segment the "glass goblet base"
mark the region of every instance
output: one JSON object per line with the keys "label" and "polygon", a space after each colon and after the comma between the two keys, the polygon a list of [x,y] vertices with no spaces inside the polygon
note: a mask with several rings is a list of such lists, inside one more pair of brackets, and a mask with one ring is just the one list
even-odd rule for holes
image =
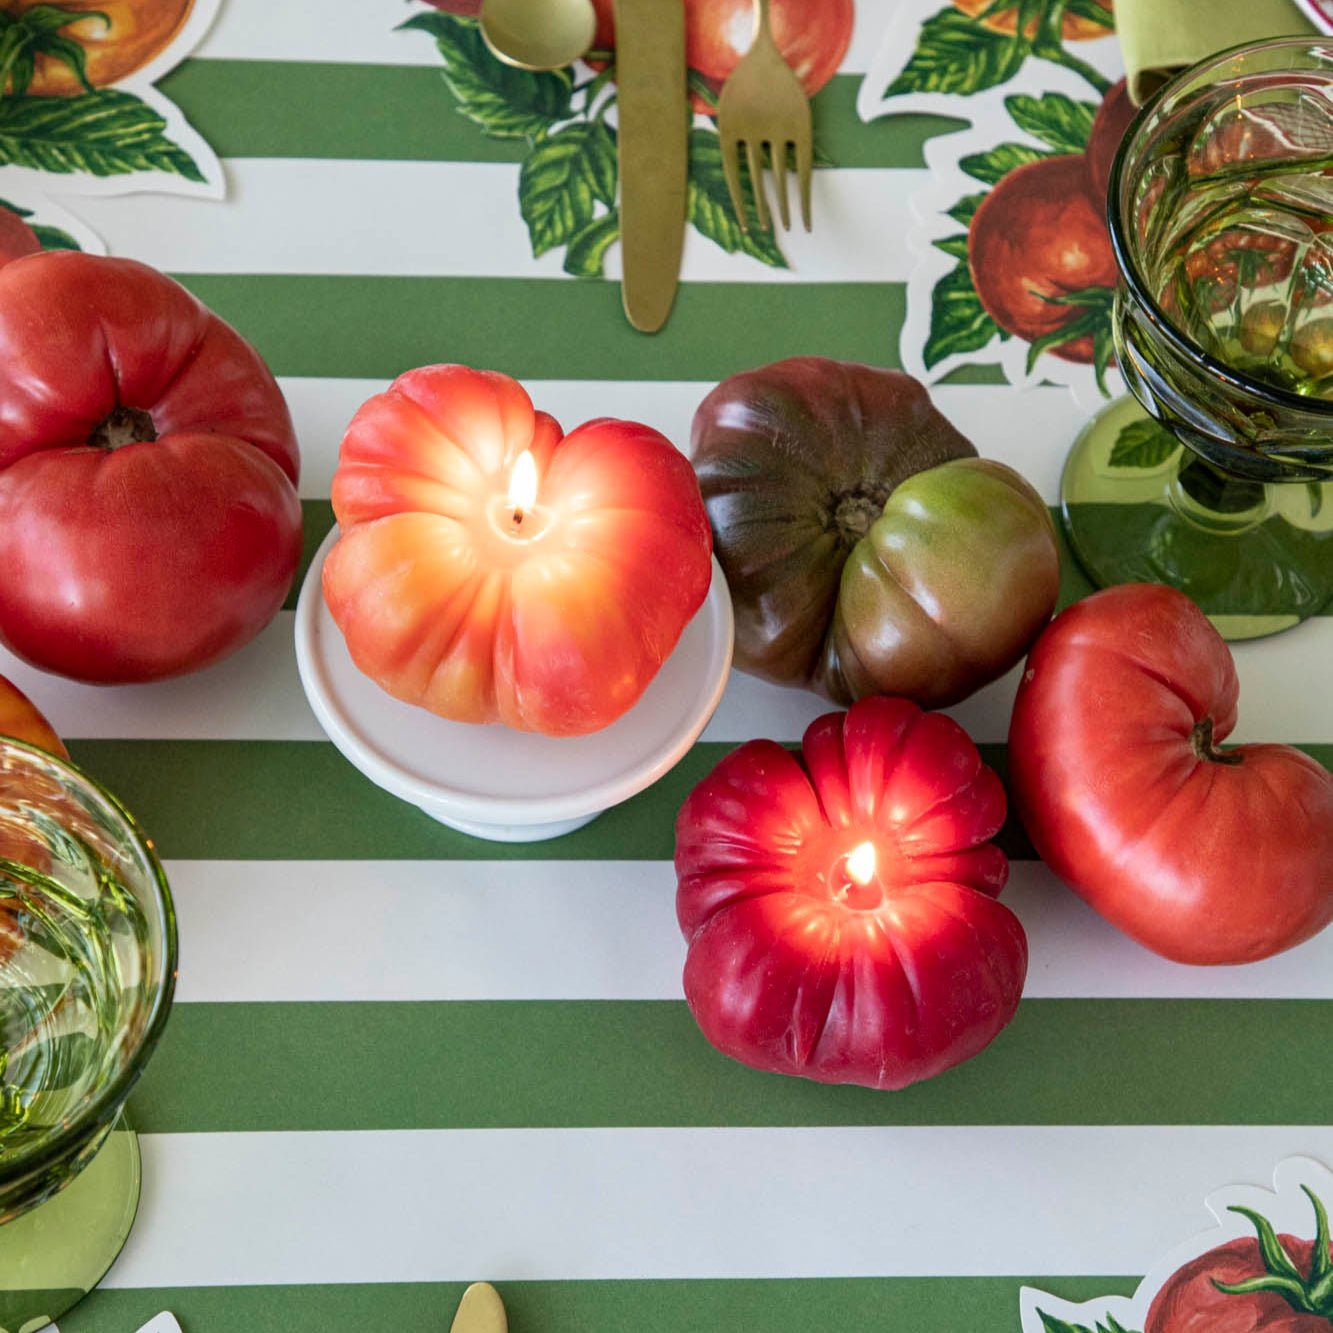
{"label": "glass goblet base", "polygon": [[1181,444],[1167,438],[1134,398],[1126,396],[1107,405],[1079,435],[1066,461],[1062,479],[1062,513],[1071,548],[1090,579],[1100,587],[1129,582],[1156,582],[1176,587],[1194,600],[1226,639],[1239,641],[1289,630],[1333,600],[1333,482],[1264,484],[1230,478]]}
{"label": "glass goblet base", "polygon": [[122,1114],[95,1157],[71,1182],[51,1198],[0,1227],[0,1328],[12,1333],[32,1333],[64,1314],[96,1286],[119,1254],[129,1234],[137,1210],[141,1176],[138,1140]]}

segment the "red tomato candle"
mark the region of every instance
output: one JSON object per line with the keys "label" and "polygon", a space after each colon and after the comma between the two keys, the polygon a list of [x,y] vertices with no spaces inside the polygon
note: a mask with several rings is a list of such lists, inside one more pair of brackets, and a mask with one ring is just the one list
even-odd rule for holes
{"label": "red tomato candle", "polygon": [[448,365],[412,370],[359,409],[343,440],[331,495],[341,534],[323,566],[323,594],[357,667],[393,696],[453,720],[509,726],[554,735],[584,734],[606,726],[635,704],[704,600],[711,578],[711,534],[689,460],[658,432],[636,423],[599,418],[564,436],[552,416],[536,411],[520,384],[501,374]]}
{"label": "red tomato candle", "polygon": [[805,733],[802,760],[771,740],[752,741],[733,752],[688,796],[676,828],[677,912],[688,946],[684,994],[706,1038],[723,1052],[761,1070],[897,1089],[941,1072],[981,1051],[1014,1016],[1027,970],[1026,937],[1016,917],[994,899],[1007,879],[1007,858],[992,842],[1006,815],[1004,789],[959,725],[904,700],[874,697],[816,720]]}

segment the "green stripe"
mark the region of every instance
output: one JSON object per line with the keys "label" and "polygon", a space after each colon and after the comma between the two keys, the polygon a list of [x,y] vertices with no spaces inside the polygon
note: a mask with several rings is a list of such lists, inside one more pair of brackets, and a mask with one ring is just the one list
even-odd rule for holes
{"label": "green stripe", "polygon": [[718,380],[734,372],[788,356],[809,353],[895,367],[907,291],[901,283],[695,283],[682,286],[666,328],[651,337],[635,331],[623,316],[619,283],[598,280],[455,278],[309,275],[176,275],[190,290],[255,344],[277,376],[390,378],[414,366],[446,361],[485,366],[523,379]]}
{"label": "green stripe", "polygon": [[[424,63],[412,67],[337,63],[192,59],[158,81],[160,88],[222,157],[251,157],[519,163],[528,149],[520,140],[492,138],[459,114],[442,76],[442,63],[430,63],[432,45],[418,33],[402,34],[405,51],[417,51]],[[867,124],[860,121],[855,106],[861,75],[839,75],[814,98],[813,110],[818,146],[825,158],[837,166],[863,168],[923,168],[923,146],[932,136],[965,127],[966,122],[944,117],[916,115],[883,117]],[[301,106],[300,116],[273,114],[281,106]]]}
{"label": "green stripe", "polygon": [[705,1042],[683,1001],[567,1001],[177,1004],[164,1039],[130,1104],[134,1124],[145,1132],[395,1130],[464,1128],[1112,1125],[1321,1125],[1328,1120],[1327,1037],[1333,1001],[1032,999],[1022,1003],[1014,1021],[983,1054],[940,1076],[893,1094],[762,1073],[724,1057]]}
{"label": "green stripe", "polygon": [[[575,832],[550,841],[530,843],[484,843],[443,826],[405,802],[378,789],[327,742],[77,739],[68,741],[74,759],[102,780],[136,814],[164,857],[176,859],[335,860],[387,859],[488,860],[671,860],[674,818],[686,795],[735,745],[697,742],[675,768],[648,789]],[[1013,815],[996,841],[1012,859],[1031,859],[1032,848]],[[1003,776],[1006,770],[1006,745],[982,744],[980,753]],[[1300,746],[1328,768],[1333,768],[1333,744]]]}
{"label": "green stripe", "polygon": [[[928,1277],[779,1280],[497,1282],[513,1333],[697,1333],[702,1330],[731,1333],[824,1333],[833,1329],[911,1330],[915,1333],[959,1333],[963,1330],[1016,1330],[1020,1288],[1029,1285],[1077,1303],[1103,1295],[1132,1295],[1137,1279],[1126,1277],[1061,1277]],[[467,1284],[444,1283],[178,1288],[154,1290],[98,1289],[58,1322],[65,1333],[105,1333],[136,1328],[163,1309],[170,1309],[190,1333],[363,1333],[392,1329],[444,1332]],[[965,1218],[959,1225],[959,1262],[966,1264],[967,1231]]]}

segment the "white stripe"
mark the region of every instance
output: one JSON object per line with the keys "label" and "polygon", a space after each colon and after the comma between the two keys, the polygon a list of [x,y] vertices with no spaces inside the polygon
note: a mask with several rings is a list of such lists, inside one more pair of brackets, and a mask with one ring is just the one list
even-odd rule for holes
{"label": "white stripe", "polygon": [[[1013,387],[1003,386],[935,386],[930,393],[937,408],[984,454],[1017,468],[1050,504],[1058,502],[1062,466],[1070,445],[1088,418],[1064,388],[1038,388],[1018,397]],[[693,415],[714,385],[710,381],[524,380],[524,386],[537,407],[554,415],[567,431],[594,417],[611,416],[647,423],[688,452]],[[341,439],[358,406],[387,387],[388,380],[359,378],[285,377],[279,380],[293,415],[302,451],[301,494],[308,499],[329,497]]]}
{"label": "white stripe", "polygon": [[[305,699],[296,668],[292,612],[282,612],[251,644],[209,670],[153,685],[87,686],[41,672],[0,648],[0,674],[18,684],[66,738],[105,738],[317,741],[326,739]],[[1333,660],[1333,617],[1321,616],[1292,631],[1266,639],[1232,645],[1242,685],[1239,725],[1230,742],[1280,741],[1306,743],[1333,743],[1333,711],[1309,709],[1310,663]],[[732,743],[764,737],[784,742],[798,742],[809,723],[834,706],[810,691],[773,685],[733,669],[719,708],[701,736],[702,741]],[[1004,742],[1021,667],[949,710],[979,743]]]}
{"label": "white stripe", "polygon": [[[317,61],[376,64],[429,64],[436,51],[432,39],[424,33],[395,31],[398,25],[412,15],[431,12],[426,5],[392,0],[342,6],[336,22],[310,22],[310,12],[295,4],[275,4],[270,0],[226,0],[211,31],[196,53],[199,57],[256,60]],[[851,45],[842,63],[842,73],[859,73],[868,69],[881,41],[893,7],[893,0],[857,0],[857,16]]]}
{"label": "white stripe", "polygon": [[[575,279],[563,273],[563,248],[535,259],[518,203],[518,164],[242,158],[226,160],[226,202],[172,196],[93,198],[80,202],[79,213],[113,253],[178,273],[322,274]],[[777,233],[791,268],[775,269],[743,254],[730,255],[691,227],[686,229],[681,275],[684,282],[904,282],[914,263],[903,239],[913,224],[907,201],[925,174],[919,170],[825,170],[815,173],[813,205],[819,228]],[[620,251],[615,246],[607,257],[606,277],[620,279]]]}
{"label": "white stripe", "polygon": [[[178,1002],[679,1000],[685,949],[674,915],[674,868],[666,861],[584,861],[573,876],[553,862],[451,862],[169,861],[166,866],[185,941],[177,991]],[[1271,961],[1241,967],[1191,968],[1159,959],[1104,923],[1037,862],[1015,862],[1002,900],[1018,915],[1028,934],[1031,960],[1025,998],[1333,999],[1333,930]]]}
{"label": "white stripe", "polygon": [[1223,1183],[1269,1183],[1278,1160],[1295,1153],[1333,1161],[1333,1127],[891,1127],[797,1129],[625,1129],[187,1134],[143,1135],[144,1193],[138,1218],[123,1254],[102,1285],[112,1288],[313,1283],[883,1276],[1144,1273],[1169,1249],[1211,1223],[1201,1201]]}

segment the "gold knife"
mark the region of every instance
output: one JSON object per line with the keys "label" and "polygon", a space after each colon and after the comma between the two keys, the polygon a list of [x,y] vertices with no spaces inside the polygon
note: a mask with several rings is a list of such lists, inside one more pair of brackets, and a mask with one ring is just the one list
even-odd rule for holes
{"label": "gold knife", "polygon": [[451,1327],[451,1333],[507,1333],[507,1320],[503,1304],[497,1291],[489,1284],[484,1282],[471,1284],[464,1293]]}
{"label": "gold knife", "polygon": [[685,17],[683,0],[615,0],[615,28],[623,304],[630,323],[642,332],[655,332],[667,321],[678,283],[686,210],[689,122],[685,54]]}

